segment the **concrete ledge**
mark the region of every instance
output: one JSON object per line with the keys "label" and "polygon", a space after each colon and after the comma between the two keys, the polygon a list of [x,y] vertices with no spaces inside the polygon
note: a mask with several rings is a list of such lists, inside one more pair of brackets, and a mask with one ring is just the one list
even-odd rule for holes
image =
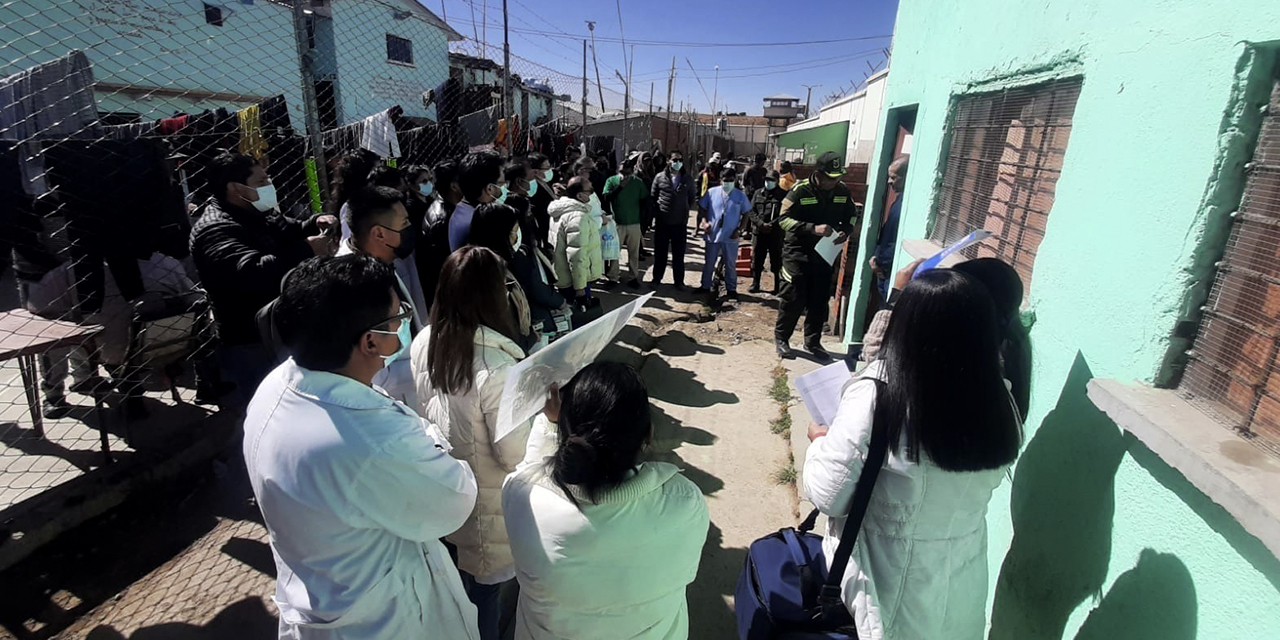
{"label": "concrete ledge", "polygon": [[1246,441],[1205,414],[1171,390],[1155,389],[1141,384],[1125,384],[1115,380],[1095,379],[1089,382],[1087,394],[1091,401],[1123,429],[1133,435],[1212,500],[1221,506],[1247,531],[1258,539],[1280,560],[1280,475],[1280,461]]}

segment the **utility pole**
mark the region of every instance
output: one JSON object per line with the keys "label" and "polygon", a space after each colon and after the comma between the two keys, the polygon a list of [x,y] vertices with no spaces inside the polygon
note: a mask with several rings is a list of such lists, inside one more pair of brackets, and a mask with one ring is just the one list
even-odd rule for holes
{"label": "utility pole", "polygon": [[713,119],[716,114],[716,104],[718,101],[718,72],[719,68],[718,65],[715,65],[715,79],[713,87],[712,109],[712,113]]}
{"label": "utility pole", "polygon": [[508,30],[508,5],[507,0],[503,0],[502,8],[503,12],[503,41],[504,63],[504,77],[502,101],[503,105],[502,117],[507,119],[508,125],[508,149],[514,151],[515,147],[514,140],[514,131],[511,120],[513,115],[511,90],[510,57]]}
{"label": "utility pole", "polygon": [[624,114],[622,130],[623,146],[624,155],[627,151],[628,133],[628,125],[630,101],[630,86],[627,80],[619,71],[615,69],[615,75],[624,83]]}
{"label": "utility pole", "polygon": [[664,146],[669,146],[669,126],[671,122],[672,114],[673,86],[675,74],[675,68],[676,60],[674,55],[671,70],[669,76],[667,90],[666,110],[665,112],[666,118],[664,126],[664,135],[663,140]]}
{"label": "utility pole", "polygon": [[644,138],[649,151],[652,152],[652,130],[653,104],[654,82],[651,81],[649,100],[649,113],[644,128],[646,132]]}
{"label": "utility pole", "polygon": [[598,65],[598,59],[596,55],[596,49],[594,37],[594,32],[595,22],[591,21],[586,21],[591,35],[591,47],[593,64],[595,68],[595,73],[597,80],[597,87],[599,92],[600,106],[603,112],[605,108],[605,103]]}
{"label": "utility pole", "polygon": [[584,38],[583,43],[583,62],[582,81],[581,114],[582,120],[581,131],[579,137],[579,142],[585,142],[586,133],[587,113],[588,83],[587,56],[587,42]]}
{"label": "utility pole", "polygon": [[293,0],[294,36],[299,55],[299,69],[303,96],[305,121],[315,165],[316,184],[319,192],[318,197],[321,203],[328,198],[328,177],[317,103],[312,65],[315,58],[314,52],[309,48],[306,33],[306,0]]}
{"label": "utility pole", "polygon": [[823,86],[822,84],[808,85],[801,85],[807,89],[806,101],[805,104],[806,105],[805,118],[810,117],[811,111],[811,104],[810,102],[813,88],[819,88]]}

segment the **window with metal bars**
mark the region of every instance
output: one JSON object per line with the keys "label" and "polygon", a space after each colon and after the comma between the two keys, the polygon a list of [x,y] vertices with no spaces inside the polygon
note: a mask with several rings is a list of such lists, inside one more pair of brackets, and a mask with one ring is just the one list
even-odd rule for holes
{"label": "window with metal bars", "polygon": [[978,229],[989,229],[995,236],[964,251],[969,258],[998,257],[1016,267],[1029,291],[1036,252],[1043,239],[1072,126],[1072,117],[1082,84],[1080,77],[962,97],[956,103],[931,239],[945,247]]}
{"label": "window with metal bars", "polygon": [[1246,167],[1245,187],[1240,206],[1232,218],[1232,226],[1225,252],[1203,311],[1203,318],[1179,387],[1194,403],[1216,418],[1280,455],[1280,363],[1276,354],[1280,346],[1280,78],[1273,78],[1270,98],[1251,162]]}

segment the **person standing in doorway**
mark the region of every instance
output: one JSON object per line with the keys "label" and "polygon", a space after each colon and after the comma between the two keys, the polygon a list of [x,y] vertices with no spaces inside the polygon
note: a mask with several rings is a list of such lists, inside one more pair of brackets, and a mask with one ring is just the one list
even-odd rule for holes
{"label": "person standing in doorway", "polygon": [[797,179],[793,171],[792,164],[788,161],[781,162],[781,174],[779,178],[779,187],[785,191],[789,191],[797,184]]}
{"label": "person standing in doorway", "polygon": [[779,174],[775,171],[771,170],[766,173],[762,187],[755,192],[751,216],[753,226],[752,249],[753,247],[752,269],[753,281],[749,291],[753,293],[759,293],[764,266],[767,257],[770,270],[774,276],[773,293],[777,295],[779,288],[783,233],[777,225],[781,212],[781,207],[787,193],[778,186]]}
{"label": "person standing in doorway", "polygon": [[666,169],[655,176],[651,190],[651,203],[656,209],[655,249],[656,253],[651,282],[653,286],[659,285],[666,272],[668,253],[671,259],[675,290],[683,291],[685,268],[684,259],[687,242],[689,213],[697,199],[693,183],[684,166],[683,154],[679,151],[672,151]]}
{"label": "person standing in doorway", "polygon": [[805,348],[820,361],[830,360],[830,356],[821,345],[821,336],[827,317],[834,267],[815,250],[821,239],[834,235],[836,245],[845,242],[852,231],[857,209],[849,190],[841,181],[844,171],[842,159],[836,152],[825,152],[818,159],[811,177],[795,186],[784,199],[778,224],[784,232],[781,302],[775,328],[775,346],[779,356],[785,358],[794,357],[788,342],[801,315],[805,315],[804,334]]}
{"label": "person standing in doorway", "polygon": [[[622,248],[627,252],[627,259],[630,276],[629,287],[636,289],[641,287],[640,250],[643,241],[642,220],[642,210],[649,206],[649,192],[640,178],[635,175],[637,159],[633,157],[623,162],[617,173],[606,181],[603,193],[603,201],[606,211],[611,212],[618,229],[619,240]],[[620,280],[620,260],[611,263],[607,276],[610,281]]]}
{"label": "person standing in doorway", "polygon": [[748,220],[751,204],[742,191],[736,185],[736,170],[731,166],[722,171],[720,185],[703,196],[699,204],[705,218],[700,227],[706,237],[706,257],[699,294],[710,292],[715,265],[718,258],[723,258],[725,263],[724,278],[729,300],[738,299],[735,263],[738,252],[738,240]]}
{"label": "person standing in doorway", "polygon": [[892,162],[888,169],[888,185],[896,195],[894,202],[889,208],[885,221],[881,228],[874,252],[869,265],[876,277],[882,300],[888,300],[889,276],[897,243],[897,237],[903,197],[902,193],[907,173],[909,161],[909,156],[900,156]]}

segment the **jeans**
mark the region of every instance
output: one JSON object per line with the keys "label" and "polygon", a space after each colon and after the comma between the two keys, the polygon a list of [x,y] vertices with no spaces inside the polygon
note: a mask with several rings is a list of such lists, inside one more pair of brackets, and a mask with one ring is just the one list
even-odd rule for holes
{"label": "jeans", "polygon": [[668,261],[668,251],[669,249],[672,262],[673,279],[675,284],[684,284],[685,266],[684,261],[688,238],[686,225],[681,224],[671,225],[660,225],[655,228],[655,259],[652,276],[652,281],[659,284],[665,275]]}
{"label": "jeans", "polygon": [[510,640],[514,639],[515,615],[519,591],[518,582],[514,579],[498,584],[483,584],[476,582],[474,577],[463,571],[459,571],[468,598],[477,608],[478,625],[481,640]]}
{"label": "jeans", "polygon": [[738,240],[730,240],[718,242],[707,240],[706,245],[705,265],[703,270],[701,286],[710,290],[712,283],[712,278],[718,258],[722,257],[725,263],[724,270],[724,276],[726,288],[729,293],[737,293],[737,281],[736,262],[738,254]]}

